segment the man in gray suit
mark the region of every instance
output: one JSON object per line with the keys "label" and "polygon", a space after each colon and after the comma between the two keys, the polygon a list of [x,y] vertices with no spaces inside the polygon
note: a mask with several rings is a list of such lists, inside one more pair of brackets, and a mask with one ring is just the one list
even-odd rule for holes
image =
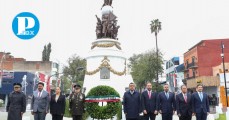
{"label": "man in gray suit", "polygon": [[34,91],[31,103],[32,115],[34,115],[34,120],[45,120],[46,114],[48,113],[49,109],[49,95],[44,89],[43,91],[44,83],[40,82],[38,84],[38,90],[36,91]]}

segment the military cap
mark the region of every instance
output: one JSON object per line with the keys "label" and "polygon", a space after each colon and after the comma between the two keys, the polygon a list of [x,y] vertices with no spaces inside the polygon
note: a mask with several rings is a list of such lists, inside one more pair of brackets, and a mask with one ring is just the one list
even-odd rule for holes
{"label": "military cap", "polygon": [[18,86],[22,87],[21,83],[14,83],[13,86]]}
{"label": "military cap", "polygon": [[74,85],[74,87],[75,89],[80,88],[82,87],[78,84]]}

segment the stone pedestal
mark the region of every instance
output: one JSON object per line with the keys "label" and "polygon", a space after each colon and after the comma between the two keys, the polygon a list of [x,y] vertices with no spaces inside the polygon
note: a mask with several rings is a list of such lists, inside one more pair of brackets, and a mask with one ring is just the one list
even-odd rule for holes
{"label": "stone pedestal", "polygon": [[87,60],[87,64],[86,73],[84,80],[84,84],[83,87],[86,88],[85,94],[87,94],[92,88],[97,86],[100,85],[106,85],[112,87],[119,93],[121,98],[128,87],[130,82],[133,82],[132,76],[127,72],[127,65],[126,63],[127,59],[125,53],[121,50],[121,45],[118,41],[118,40],[107,38],[102,38],[104,39],[99,39],[95,40],[92,44],[91,49],[88,55],[85,59]]}

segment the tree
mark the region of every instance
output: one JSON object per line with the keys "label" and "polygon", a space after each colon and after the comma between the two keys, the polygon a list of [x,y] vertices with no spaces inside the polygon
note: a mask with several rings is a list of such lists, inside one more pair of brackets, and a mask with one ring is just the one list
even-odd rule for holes
{"label": "tree", "polygon": [[[161,29],[161,21],[160,23],[159,19],[154,19],[153,21],[152,19],[150,26],[151,26],[150,30],[151,28],[151,33],[155,33],[156,43],[156,51],[157,59],[159,57],[158,54],[159,54],[158,51],[158,47],[157,36],[159,32]],[[158,84],[158,77],[159,71],[157,71],[156,74],[156,80]],[[156,61],[157,65],[159,65],[159,61]]]}
{"label": "tree", "polygon": [[[151,83],[156,79],[156,74],[157,72],[161,73],[163,72],[163,68],[162,66],[163,62],[162,59],[162,55],[160,51],[158,58],[155,51],[156,50],[152,50],[144,53],[138,54],[139,55],[134,54],[133,56],[129,58],[130,62],[131,74],[135,83],[137,84],[137,88],[141,89],[140,90],[146,86],[144,85],[148,82],[152,82]],[[160,64],[159,66],[157,63],[157,61]]]}
{"label": "tree", "polygon": [[63,91],[62,92],[66,94],[69,94],[70,93],[69,89],[70,91],[71,85],[71,80],[66,76],[61,76],[61,86]]}
{"label": "tree", "polygon": [[74,55],[68,59],[68,65],[66,66],[64,66],[63,71],[64,76],[70,77],[69,78],[73,81],[71,82],[79,83],[84,80],[85,70],[84,70],[86,66],[86,61],[80,57],[76,55]]}
{"label": "tree", "polygon": [[46,57],[48,62],[50,60],[51,48],[51,44],[50,42],[47,46],[47,50],[46,54],[47,56]]}
{"label": "tree", "polygon": [[44,46],[44,48],[42,52],[42,61],[50,61],[51,47],[51,43],[49,43],[49,44]]}
{"label": "tree", "polygon": [[46,61],[46,54],[47,48],[46,50],[46,45],[45,45],[43,50],[42,53],[42,61]]}

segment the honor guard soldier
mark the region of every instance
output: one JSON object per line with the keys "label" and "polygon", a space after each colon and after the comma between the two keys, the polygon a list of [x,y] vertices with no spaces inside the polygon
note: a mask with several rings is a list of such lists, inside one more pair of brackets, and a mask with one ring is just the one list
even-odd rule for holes
{"label": "honor guard soldier", "polygon": [[85,96],[82,92],[81,94],[81,86],[79,85],[74,85],[74,91],[70,96],[70,100],[69,98],[70,104],[70,109],[73,119],[74,120],[82,120],[82,116],[84,112],[84,110]]}
{"label": "honor guard soldier", "polygon": [[26,107],[26,97],[24,93],[20,91],[22,90],[21,89],[22,85],[19,83],[14,83],[13,86],[14,87],[14,91],[11,93],[10,93],[8,102],[7,103],[6,111],[8,112],[8,116],[7,120],[13,120],[17,119],[18,120],[22,120],[23,113],[25,113]]}

